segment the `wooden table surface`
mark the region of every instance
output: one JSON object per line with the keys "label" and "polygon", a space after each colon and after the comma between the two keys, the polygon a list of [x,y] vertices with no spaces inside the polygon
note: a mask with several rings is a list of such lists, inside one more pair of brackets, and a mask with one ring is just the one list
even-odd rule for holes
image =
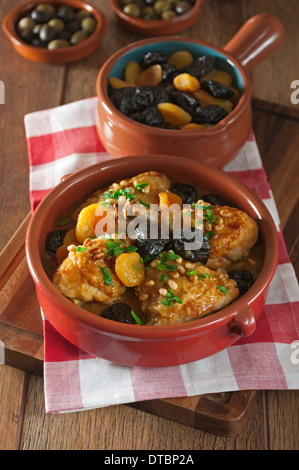
{"label": "wooden table surface", "polygon": [[[111,450],[198,450],[227,449],[231,450],[299,449],[299,391],[259,391],[251,404],[245,426],[237,436],[222,437],[179,424],[124,405],[101,409],[61,415],[46,415],[44,407],[43,382],[42,378],[2,364],[0,371],[0,449],[42,450],[67,449],[82,450],[100,449]],[[298,56],[299,52],[298,30],[299,14],[299,0],[246,0],[240,3],[229,0],[206,0],[201,16],[193,27],[181,34],[205,40],[223,47],[248,18],[260,12],[266,12],[276,15],[282,22],[286,30],[285,40],[280,49],[252,72],[254,104],[254,129],[261,154],[277,205],[289,254],[298,276],[298,159],[299,137],[298,128],[299,106],[291,103],[291,82],[299,78]],[[4,247],[30,209],[28,190],[28,162],[23,122],[24,114],[60,105],[95,95],[95,82],[100,67],[111,54],[121,47],[141,38],[118,25],[109,8],[107,0],[91,0],[109,19],[109,29],[99,49],[87,58],[67,66],[53,66],[30,62],[16,54],[2,32],[0,41],[1,47],[0,78],[5,84],[5,104],[0,106],[1,163],[0,250]],[[0,20],[14,6],[21,4],[23,0],[0,0]]]}

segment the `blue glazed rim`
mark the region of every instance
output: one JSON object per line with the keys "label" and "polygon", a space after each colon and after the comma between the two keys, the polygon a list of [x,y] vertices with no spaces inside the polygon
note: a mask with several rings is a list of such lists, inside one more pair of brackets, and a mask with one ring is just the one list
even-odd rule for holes
{"label": "blue glazed rim", "polygon": [[[173,130],[148,126],[134,121],[120,112],[113,104],[110,98],[111,92],[111,88],[109,84],[109,78],[114,77],[123,79],[123,75],[126,64],[131,60],[140,61],[147,52],[158,51],[164,51],[168,56],[178,50],[187,50],[195,57],[202,55],[209,55],[215,58],[215,66],[232,74],[233,82],[233,86],[239,90],[241,95],[238,104],[228,115],[215,125],[201,130],[201,135],[208,133],[218,132],[221,129],[225,128],[243,112],[244,107],[250,103],[251,99],[251,83],[248,74],[238,60],[229,53],[219,47],[206,42],[178,36],[163,36],[154,38],[146,39],[133,43],[123,48],[112,55],[104,65],[99,74],[97,82],[97,89],[101,90],[104,100],[104,106],[109,108],[110,112],[116,113],[119,118],[124,124],[136,126],[141,129],[147,128],[150,133],[177,133]],[[198,135],[198,131],[189,130],[187,136]]]}

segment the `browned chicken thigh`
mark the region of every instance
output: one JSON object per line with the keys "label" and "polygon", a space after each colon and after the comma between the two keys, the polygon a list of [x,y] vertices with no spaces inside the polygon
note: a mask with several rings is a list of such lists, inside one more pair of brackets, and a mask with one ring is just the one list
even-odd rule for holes
{"label": "browned chicken thigh", "polygon": [[151,262],[145,280],[138,286],[137,292],[142,310],[148,318],[147,325],[167,325],[175,323],[181,323],[197,319],[207,314],[221,309],[225,307],[235,300],[240,295],[235,281],[231,280],[226,272],[222,270],[213,271],[196,263],[191,263],[186,261],[179,257],[172,259],[176,256],[171,251],[167,252],[163,252],[160,257]]}

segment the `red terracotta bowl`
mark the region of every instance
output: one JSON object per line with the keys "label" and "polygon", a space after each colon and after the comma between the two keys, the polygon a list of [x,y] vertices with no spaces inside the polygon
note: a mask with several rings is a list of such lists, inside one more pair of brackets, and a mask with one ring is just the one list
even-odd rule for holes
{"label": "red terracotta bowl", "polygon": [[42,3],[49,3],[55,5],[67,4],[76,9],[85,9],[93,15],[97,22],[97,27],[93,34],[84,41],[79,44],[65,48],[54,50],[50,50],[30,45],[22,40],[16,32],[16,25],[21,18],[25,16],[37,5],[42,1],[34,0],[19,6],[15,8],[7,14],[2,23],[3,31],[11,42],[14,49],[22,56],[33,61],[54,64],[60,64],[72,62],[82,59],[92,53],[99,45],[108,28],[108,23],[105,16],[92,6],[84,1],[78,0],[63,0],[59,1],[53,0],[47,0]]}
{"label": "red terracotta bowl", "polygon": [[187,29],[195,23],[199,16],[205,0],[197,0],[192,8],[186,13],[172,19],[166,20],[145,20],[141,18],[137,18],[127,15],[123,12],[118,0],[109,0],[110,6],[117,18],[120,24],[126,28],[136,33],[152,36],[161,35],[168,35],[177,33]]}
{"label": "red terracotta bowl", "polygon": [[[260,199],[240,182],[221,170],[177,157],[166,157],[156,156],[122,158],[94,165],[69,176],[49,193],[36,209],[29,226],[26,241],[26,252],[29,268],[35,284],[38,300],[45,315],[56,330],[70,342],[92,355],[117,363],[132,366],[156,367],[177,365],[198,360],[214,354],[236,342],[240,337],[252,334],[264,306],[269,284],[274,274],[278,260],[278,239],[275,225],[269,212]],[[53,229],[59,217],[74,203],[102,186],[149,170],[163,172],[171,179],[201,186],[219,194],[236,206],[245,211],[257,221],[264,250],[264,261],[258,278],[245,295],[226,308],[212,315],[188,323],[165,326],[130,325],[116,322],[97,316],[82,309],[74,304],[57,291],[45,273],[41,260],[46,234]]]}
{"label": "red terracotta bowl", "polygon": [[[237,154],[247,139],[252,126],[251,93],[251,84],[248,72],[262,60],[277,49],[283,39],[283,28],[281,24],[275,17],[266,14],[262,14],[250,19],[230,42],[222,49],[205,42],[189,38],[174,36],[146,39],[127,46],[115,53],[102,67],[97,78],[97,93],[99,100],[97,118],[97,127],[100,138],[108,153],[113,157],[149,154],[158,154],[179,156],[206,163],[221,168]],[[233,83],[241,92],[241,97],[238,104],[233,111],[216,125],[206,129],[185,131],[164,129],[152,127],[134,121],[120,112],[112,103],[109,96],[110,92],[108,82],[109,77],[114,76],[121,78],[126,64],[130,59],[140,61],[144,54],[150,51],[156,51],[163,50],[168,55],[179,49],[188,49],[194,56],[204,54],[214,56],[217,67],[230,72],[233,77]]]}

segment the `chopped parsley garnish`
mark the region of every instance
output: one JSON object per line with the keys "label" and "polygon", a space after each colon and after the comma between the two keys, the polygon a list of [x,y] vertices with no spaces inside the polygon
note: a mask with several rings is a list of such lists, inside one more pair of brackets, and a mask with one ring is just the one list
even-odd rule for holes
{"label": "chopped parsley garnish", "polygon": [[207,222],[211,224],[217,220],[218,218],[219,217],[215,217],[212,208],[211,210],[211,206],[207,206],[203,205],[204,217]]}
{"label": "chopped parsley garnish", "polygon": [[86,247],[78,246],[76,248],[77,253],[78,252],[82,252],[86,250]]}
{"label": "chopped parsley garnish", "polygon": [[61,220],[59,224],[59,226],[64,226],[71,222],[71,219],[70,218],[66,218],[68,219]]}
{"label": "chopped parsley garnish", "polygon": [[167,275],[162,273],[163,274],[161,274],[159,279],[162,281],[164,281],[168,279],[168,276]]}
{"label": "chopped parsley garnish", "polygon": [[142,325],[144,324],[142,320],[137,316],[135,312],[131,309],[131,312],[130,312],[132,316],[136,322],[137,324]]}
{"label": "chopped parsley garnish", "polygon": [[148,208],[150,208],[150,205],[146,203],[139,198],[139,202],[144,206]]}
{"label": "chopped parsley garnish", "polygon": [[143,182],[145,183],[140,183],[134,186],[134,189],[139,190],[143,192],[144,192],[144,188],[150,184]]}
{"label": "chopped parsley garnish", "polygon": [[222,286],[216,286],[217,288],[218,289],[226,296],[228,292],[228,289],[226,287]]}
{"label": "chopped parsley garnish", "polygon": [[209,279],[211,279],[212,275],[213,274],[207,273],[201,273],[197,274],[196,272],[196,268],[192,270],[190,268],[187,272],[187,275],[196,275],[198,279],[203,281],[204,280],[208,278]]}
{"label": "chopped parsley garnish", "polygon": [[161,302],[164,305],[168,307],[170,307],[172,306],[174,302],[181,304],[183,303],[182,299],[179,297],[174,295],[174,292],[170,289],[169,289],[166,295],[166,299]]}
{"label": "chopped parsley garnish", "polygon": [[101,268],[103,272],[104,277],[104,281],[105,285],[109,286],[110,285],[114,286],[113,279],[113,278],[108,268],[106,267],[101,267]]}
{"label": "chopped parsley garnish", "polygon": [[115,241],[108,241],[107,244],[107,248],[104,252],[107,258],[114,256],[115,258],[121,254],[127,252],[133,252],[138,250],[139,249],[135,246],[130,246],[126,247],[121,245],[123,245],[122,241],[117,240]]}
{"label": "chopped parsley garnish", "polygon": [[214,234],[215,233],[211,230],[212,231],[209,231],[205,234],[208,240],[210,240]]}
{"label": "chopped parsley garnish", "polygon": [[107,198],[117,199],[121,196],[125,196],[127,199],[132,200],[130,199],[135,199],[136,197],[135,195],[131,193],[131,191],[129,187],[126,188],[117,190],[114,190],[116,191],[110,190],[104,193],[104,196]]}
{"label": "chopped parsley garnish", "polygon": [[157,262],[157,269],[161,270],[166,269],[168,271],[174,271],[178,269],[178,266],[174,264],[168,264],[164,262]]}

